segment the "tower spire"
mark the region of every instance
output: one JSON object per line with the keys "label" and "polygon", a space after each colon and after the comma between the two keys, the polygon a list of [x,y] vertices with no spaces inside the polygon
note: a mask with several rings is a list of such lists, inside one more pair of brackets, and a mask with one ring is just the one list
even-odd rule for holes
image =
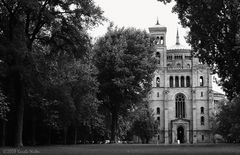
{"label": "tower spire", "polygon": [[176,41],[176,45],[180,45],[179,39],[179,35],[178,28],[177,29]]}
{"label": "tower spire", "polygon": [[157,21],[156,25],[160,25],[159,22],[159,20],[157,16]]}

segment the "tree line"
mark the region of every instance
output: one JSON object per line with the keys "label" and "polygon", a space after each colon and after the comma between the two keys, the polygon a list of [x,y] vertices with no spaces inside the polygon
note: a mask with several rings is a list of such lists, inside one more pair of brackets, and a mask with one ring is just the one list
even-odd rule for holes
{"label": "tree line", "polygon": [[[133,123],[136,118],[131,113],[139,111],[138,107],[144,104],[143,99],[150,88],[151,75],[155,69],[155,62],[151,55],[153,51],[150,37],[146,32],[132,28],[118,28],[110,25],[107,33],[94,44],[86,31],[106,20],[101,9],[94,4],[93,0],[73,0],[69,1],[61,0],[0,0],[0,118],[1,122],[0,127],[1,146],[7,145],[20,147],[24,145],[53,144],[64,144],[91,143],[108,139],[115,140],[132,138],[133,133]],[[155,132],[155,125],[149,125],[149,134],[143,135],[141,139],[149,139]],[[143,115],[147,116],[146,122],[155,123],[150,111],[145,108]]]}

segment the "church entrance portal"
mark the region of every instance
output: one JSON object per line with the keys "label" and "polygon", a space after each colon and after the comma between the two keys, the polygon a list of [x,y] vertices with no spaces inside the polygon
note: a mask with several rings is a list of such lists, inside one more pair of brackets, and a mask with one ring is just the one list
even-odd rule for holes
{"label": "church entrance portal", "polygon": [[181,126],[180,125],[177,129],[177,139],[180,140],[180,143],[184,143],[184,128]]}

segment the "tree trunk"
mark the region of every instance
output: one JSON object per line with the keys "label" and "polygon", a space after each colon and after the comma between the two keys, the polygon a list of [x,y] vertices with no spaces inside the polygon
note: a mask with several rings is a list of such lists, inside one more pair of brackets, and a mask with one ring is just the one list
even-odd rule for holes
{"label": "tree trunk", "polygon": [[79,128],[75,127],[74,130],[74,144],[77,144],[77,139],[78,135],[77,130]]}
{"label": "tree trunk", "polygon": [[36,118],[35,114],[33,114],[32,119],[32,130],[31,139],[32,145],[36,145]]}
{"label": "tree trunk", "polygon": [[64,143],[66,146],[67,142],[67,137],[68,127],[64,127]]}
{"label": "tree trunk", "polygon": [[117,142],[116,131],[118,119],[118,115],[117,110],[113,110],[115,111],[112,113],[112,117],[111,132],[111,143],[116,143]]}
{"label": "tree trunk", "polygon": [[149,142],[149,139],[147,137],[146,139],[146,144],[150,143]]}
{"label": "tree trunk", "polygon": [[5,146],[6,132],[6,121],[5,120],[1,120],[2,131],[1,129],[2,133],[1,134],[1,145],[0,146]]}
{"label": "tree trunk", "polygon": [[17,91],[17,93],[20,93],[15,95],[19,96],[16,101],[17,102],[19,103],[17,107],[17,124],[16,129],[17,127],[16,131],[15,144],[16,147],[23,147],[22,137],[23,129],[23,124],[24,108],[24,88],[23,83],[21,77],[20,73],[19,76],[19,90],[20,92]]}
{"label": "tree trunk", "polygon": [[51,143],[51,127],[49,127],[48,130],[48,140],[47,144],[50,145]]}

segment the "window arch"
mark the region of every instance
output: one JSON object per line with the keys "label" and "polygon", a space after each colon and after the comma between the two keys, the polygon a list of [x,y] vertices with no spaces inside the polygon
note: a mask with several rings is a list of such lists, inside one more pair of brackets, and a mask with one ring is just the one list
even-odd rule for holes
{"label": "window arch", "polygon": [[155,44],[159,44],[160,43],[160,39],[158,35],[155,40]]}
{"label": "window arch", "polygon": [[181,68],[181,64],[179,63],[177,63],[177,68]]}
{"label": "window arch", "polygon": [[160,117],[158,115],[157,120],[159,127],[160,125]]}
{"label": "window arch", "polygon": [[204,125],[205,121],[204,117],[202,115],[201,117],[201,125]]}
{"label": "window arch", "polygon": [[181,76],[181,87],[184,87],[184,76]]}
{"label": "window arch", "polygon": [[179,77],[177,75],[175,78],[175,87],[179,87]]}
{"label": "window arch", "polygon": [[171,75],[169,80],[170,84],[170,87],[173,87],[173,77]]}
{"label": "window arch", "polygon": [[160,44],[163,45],[164,43],[164,37],[162,35],[160,38]]}
{"label": "window arch", "polygon": [[199,83],[200,81],[200,86],[204,86],[203,76],[200,76],[200,77],[199,81],[200,79]]}
{"label": "window arch", "polygon": [[160,78],[158,76],[156,79],[156,87],[160,87]]}
{"label": "window arch", "polygon": [[155,113],[160,114],[160,108],[158,106],[156,110],[158,111]]}
{"label": "window arch", "polygon": [[190,87],[190,77],[188,75],[186,78],[186,87]]}
{"label": "window arch", "polygon": [[200,108],[201,114],[204,114],[204,107],[202,107]]}
{"label": "window arch", "polygon": [[190,64],[187,64],[187,68],[190,68]]}
{"label": "window arch", "polygon": [[175,100],[176,115],[176,118],[185,118],[185,96],[184,95],[180,93],[181,94],[177,94]]}
{"label": "window arch", "polygon": [[160,58],[161,56],[159,52],[156,52],[157,63],[160,64]]}

